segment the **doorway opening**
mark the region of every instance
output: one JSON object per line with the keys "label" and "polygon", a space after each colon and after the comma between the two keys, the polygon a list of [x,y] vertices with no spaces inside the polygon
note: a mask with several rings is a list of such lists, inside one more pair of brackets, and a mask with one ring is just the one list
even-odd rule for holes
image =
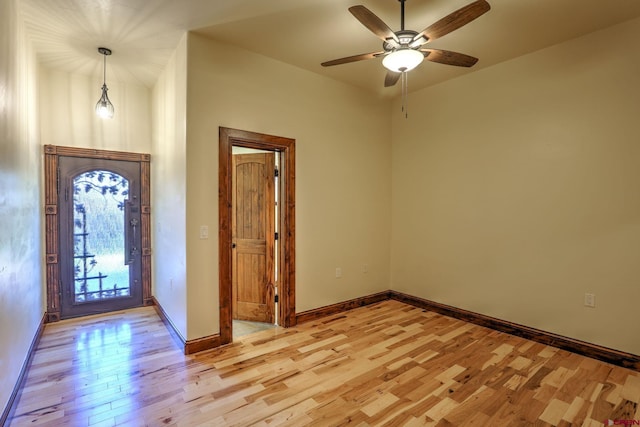
{"label": "doorway opening", "polygon": [[[243,326],[257,330],[276,324],[286,327],[295,326],[295,270],[294,266],[295,218],[295,141],[291,139],[221,127],[219,144],[219,207],[220,299],[220,333],[222,345],[231,342],[234,335],[239,335]],[[242,326],[239,322],[252,322]],[[234,320],[238,330],[234,332]]]}
{"label": "doorway opening", "polygon": [[47,322],[53,322],[61,319],[101,313],[151,304],[151,293],[149,177],[149,155],[144,154],[94,150],[46,145],[45,150],[45,191],[47,286]]}
{"label": "doorway opening", "polygon": [[232,315],[233,322],[232,327],[233,338],[272,328],[278,324],[277,301],[279,279],[278,274],[278,224],[279,174],[280,152],[236,146],[232,146]]}

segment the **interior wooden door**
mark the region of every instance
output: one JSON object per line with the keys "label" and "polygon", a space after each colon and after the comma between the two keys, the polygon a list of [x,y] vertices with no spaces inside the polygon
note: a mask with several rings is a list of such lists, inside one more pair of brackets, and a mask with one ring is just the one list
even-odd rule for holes
{"label": "interior wooden door", "polygon": [[274,292],[275,194],[274,184],[275,180],[275,152],[267,153],[237,154],[232,157],[232,182],[233,192],[232,215],[232,282],[233,286],[232,311],[234,319],[274,323],[275,307]]}

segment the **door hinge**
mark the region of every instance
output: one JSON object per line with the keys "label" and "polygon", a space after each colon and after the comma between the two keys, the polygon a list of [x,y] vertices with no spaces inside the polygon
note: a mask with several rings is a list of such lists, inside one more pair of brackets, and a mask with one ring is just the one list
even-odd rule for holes
{"label": "door hinge", "polygon": [[279,295],[276,294],[274,298],[274,302],[277,303],[279,302]]}
{"label": "door hinge", "polygon": [[280,169],[276,168],[274,170],[274,175],[275,177],[279,177],[279,170]]}
{"label": "door hinge", "polygon": [[276,241],[277,240],[279,239],[279,234],[277,231],[274,236]]}

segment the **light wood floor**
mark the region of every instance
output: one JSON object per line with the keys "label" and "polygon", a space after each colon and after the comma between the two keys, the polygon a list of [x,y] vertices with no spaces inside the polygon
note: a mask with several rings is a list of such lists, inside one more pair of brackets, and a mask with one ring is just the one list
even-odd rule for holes
{"label": "light wood floor", "polygon": [[235,425],[408,426],[416,425],[471,426],[603,426],[606,420],[639,420],[640,374],[560,350],[418,309],[396,301],[388,301],[287,329],[278,328],[249,335],[227,347],[184,357],[151,307],[47,325],[10,426],[218,426]]}

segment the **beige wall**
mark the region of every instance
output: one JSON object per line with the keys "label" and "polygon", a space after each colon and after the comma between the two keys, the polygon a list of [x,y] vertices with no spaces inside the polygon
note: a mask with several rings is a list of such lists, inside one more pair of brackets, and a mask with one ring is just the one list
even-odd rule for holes
{"label": "beige wall", "polygon": [[[398,101],[393,109],[393,176],[392,289],[620,350],[640,354],[640,332],[637,305],[640,300],[640,149],[637,126],[640,115],[640,57],[636,43],[640,36],[640,20],[636,19],[409,95],[411,115],[408,121],[400,117]],[[582,306],[585,292],[596,294],[596,309]]]}
{"label": "beige wall", "polygon": [[[42,272],[42,143],[152,153],[152,174],[154,293],[183,337],[190,340],[219,332],[217,212],[218,127],[222,126],[296,138],[297,312],[382,291],[388,288],[640,355],[640,340],[635,305],[640,296],[640,200],[637,189],[640,175],[636,120],[640,112],[640,59],[634,41],[640,39],[640,20],[635,20],[411,94],[409,120],[401,118],[397,99],[391,109],[386,102],[352,87],[279,62],[192,34],[185,36],[153,90],[107,80],[117,113],[113,121],[101,122],[92,113],[101,82],[85,77],[37,68],[35,57],[18,18],[18,0],[0,0],[0,230],[0,408],[7,402],[45,309]],[[584,292],[596,293],[596,309],[583,307]],[[198,239],[200,225],[209,225],[210,239]],[[335,267],[341,267],[344,277],[335,279]]]}
{"label": "beige wall", "polygon": [[109,79],[107,62],[107,82],[109,97],[116,109],[113,119],[102,119],[97,116],[94,109],[101,93],[102,80],[95,79],[84,75],[68,73],[47,69],[41,69],[39,75],[41,123],[41,137],[44,144],[122,151],[150,153],[151,147],[151,91],[143,85],[117,82]]}
{"label": "beige wall", "polygon": [[152,175],[153,271],[154,295],[183,339],[187,337],[187,320],[186,233],[186,53],[186,34],[169,61],[153,90],[153,134],[151,171]]}
{"label": "beige wall", "polygon": [[[297,312],[388,289],[389,277],[390,173],[390,116],[388,104],[359,90],[283,63],[207,39],[190,33],[188,43],[187,151],[187,221],[188,339],[218,333],[218,253],[217,230],[218,206],[218,127],[223,126],[296,139],[296,250]],[[210,237],[207,241],[198,238],[199,225],[209,225]],[[335,267],[342,267],[343,278],[335,279]],[[369,273],[361,273],[364,263],[369,264]]]}
{"label": "beige wall", "polygon": [[27,356],[29,348],[44,314],[44,295],[42,281],[42,264],[40,182],[42,175],[42,154],[38,139],[37,106],[37,66],[34,52],[27,40],[23,27],[19,21],[18,1],[14,0],[0,0],[0,413],[4,410]]}

